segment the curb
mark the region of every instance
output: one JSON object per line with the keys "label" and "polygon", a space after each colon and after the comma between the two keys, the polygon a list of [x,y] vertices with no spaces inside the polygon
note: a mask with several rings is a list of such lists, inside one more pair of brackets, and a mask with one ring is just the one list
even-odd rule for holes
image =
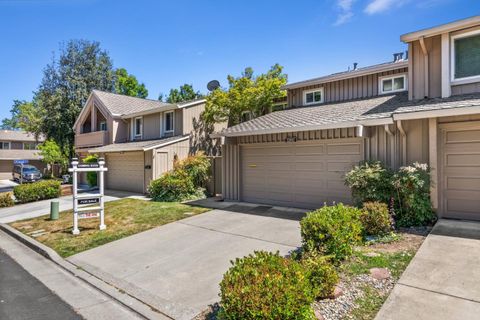
{"label": "curb", "polygon": [[145,319],[174,319],[169,316],[161,312],[154,307],[141,301],[125,292],[107,283],[93,275],[65,260],[61,257],[52,249],[25,235],[7,224],[0,223],[0,229],[10,236],[28,247],[39,254],[50,260],[74,276],[82,280],[101,292],[118,302]]}

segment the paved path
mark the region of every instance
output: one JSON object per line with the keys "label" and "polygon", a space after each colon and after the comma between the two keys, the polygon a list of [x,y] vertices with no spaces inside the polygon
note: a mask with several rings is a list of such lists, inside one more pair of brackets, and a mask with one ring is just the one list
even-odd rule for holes
{"label": "paved path", "polygon": [[72,308],[63,301],[55,294],[39,281],[27,272],[9,256],[5,252],[0,249],[0,315],[0,319],[9,320],[33,319],[40,320],[47,320],[82,319]]}
{"label": "paved path", "polygon": [[215,210],[149,230],[72,256],[68,260],[143,301],[175,319],[190,319],[208,306],[218,301],[219,284],[225,271],[231,266],[230,261],[249,254],[256,250],[278,251],[282,254],[286,254],[301,245],[299,219],[304,215],[294,210],[279,210],[264,206],[233,205],[223,210]]}
{"label": "paved path", "polygon": [[[0,209],[0,223],[9,223],[14,221],[36,217],[49,214],[50,210],[50,203],[52,199],[23,204],[16,205],[12,207]],[[104,193],[106,194],[105,198],[105,202],[117,200],[123,198],[132,198],[145,199],[145,196],[132,193],[119,191],[113,191],[109,190]],[[59,202],[60,211],[72,209],[73,205],[73,201],[72,196],[65,196],[57,199]]]}
{"label": "paved path", "polygon": [[379,320],[387,319],[392,320],[408,319],[425,320],[454,320],[458,319],[467,320],[480,319],[480,223],[449,220],[440,220],[425,241],[395,287],[384,305],[376,317]]}
{"label": "paved path", "polygon": [[64,319],[120,320],[141,319],[129,309],[69,273],[51,261],[36,253],[0,230],[0,319],[33,319],[37,320]]}

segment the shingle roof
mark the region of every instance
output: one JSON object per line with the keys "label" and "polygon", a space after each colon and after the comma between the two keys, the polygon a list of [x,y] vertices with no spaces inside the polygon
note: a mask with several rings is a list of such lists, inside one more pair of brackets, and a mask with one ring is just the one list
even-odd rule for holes
{"label": "shingle roof", "polygon": [[4,150],[0,150],[0,160],[17,160],[21,159],[34,160],[38,160],[42,159],[42,156],[40,155],[38,150],[7,149],[2,149]]}
{"label": "shingle roof", "polygon": [[[24,131],[6,130],[0,130],[0,140],[5,141],[32,141],[32,142],[36,141],[34,135],[31,134]],[[40,138],[39,136],[39,141],[43,141],[44,137],[42,135]]]}
{"label": "shingle roof", "polygon": [[88,150],[89,153],[107,153],[112,152],[135,151],[143,151],[160,147],[165,146],[170,144],[188,139],[190,137],[187,135],[180,135],[161,139],[151,140],[144,140],[131,142],[111,144],[91,149]]}
{"label": "shingle roof", "polygon": [[107,109],[114,115],[118,116],[147,111],[152,110],[163,107],[171,107],[175,109],[176,105],[162,102],[157,100],[153,100],[127,96],[118,94],[95,90],[93,92],[102,102]]}
{"label": "shingle roof", "polygon": [[278,132],[285,132],[309,130],[314,127],[321,129],[323,127],[328,128],[352,126],[368,123],[370,120],[383,119],[391,119],[394,114],[406,113],[422,111],[430,111],[466,107],[480,106],[480,94],[474,94],[455,96],[443,99],[439,98],[410,101],[408,99],[408,94],[405,92],[400,94],[375,97],[375,98],[347,101],[308,107],[303,107],[274,112],[254,119],[223,130],[219,135],[226,136],[237,136]]}

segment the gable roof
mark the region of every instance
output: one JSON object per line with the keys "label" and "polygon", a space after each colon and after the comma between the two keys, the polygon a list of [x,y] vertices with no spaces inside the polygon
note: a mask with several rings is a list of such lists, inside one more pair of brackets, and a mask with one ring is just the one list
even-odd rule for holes
{"label": "gable roof", "polygon": [[414,101],[409,101],[407,91],[399,94],[375,97],[376,98],[354,100],[308,107],[301,107],[274,112],[228,128],[212,136],[240,136],[275,133],[315,130],[352,127],[363,125],[376,125],[391,124],[394,120],[405,119],[407,114],[412,118],[424,118],[429,117],[428,113],[433,111],[454,110],[457,114],[462,108],[462,112],[476,113],[480,112],[480,94],[461,95],[443,99],[439,98]]}
{"label": "gable roof", "polygon": [[399,69],[408,67],[408,60],[398,60],[400,61],[395,61],[378,64],[359,68],[355,70],[347,71],[340,72],[328,75],[306,80],[287,84],[282,87],[282,89],[292,89],[324,83],[334,81],[342,80],[365,75],[387,71]]}
{"label": "gable roof", "polygon": [[[9,130],[0,130],[0,140],[5,141],[24,141],[35,142],[36,140],[34,135],[26,132],[25,131]],[[38,141],[43,141],[46,139],[42,136],[38,137]]]}

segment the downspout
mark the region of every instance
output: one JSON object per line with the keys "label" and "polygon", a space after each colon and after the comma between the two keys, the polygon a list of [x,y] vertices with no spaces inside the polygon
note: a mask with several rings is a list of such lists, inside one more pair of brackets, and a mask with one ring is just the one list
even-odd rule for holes
{"label": "downspout", "polygon": [[403,124],[401,120],[397,120],[397,127],[399,131],[402,138],[402,165],[407,165],[407,138],[406,133],[403,127]]}
{"label": "downspout", "polygon": [[425,97],[429,97],[429,58],[428,51],[425,44],[424,37],[420,37],[419,40],[421,48],[424,58],[424,95]]}
{"label": "downspout", "polygon": [[[390,145],[391,153],[390,158],[391,156],[391,167],[394,168],[395,168],[395,155],[394,157],[395,151],[395,140],[393,132],[390,129],[389,125],[387,124],[385,124],[384,129],[385,127],[385,132],[386,132],[388,136],[390,136],[393,141],[392,141]],[[387,140],[386,138],[385,141],[385,153],[387,150]],[[387,136],[385,137],[387,138]]]}

